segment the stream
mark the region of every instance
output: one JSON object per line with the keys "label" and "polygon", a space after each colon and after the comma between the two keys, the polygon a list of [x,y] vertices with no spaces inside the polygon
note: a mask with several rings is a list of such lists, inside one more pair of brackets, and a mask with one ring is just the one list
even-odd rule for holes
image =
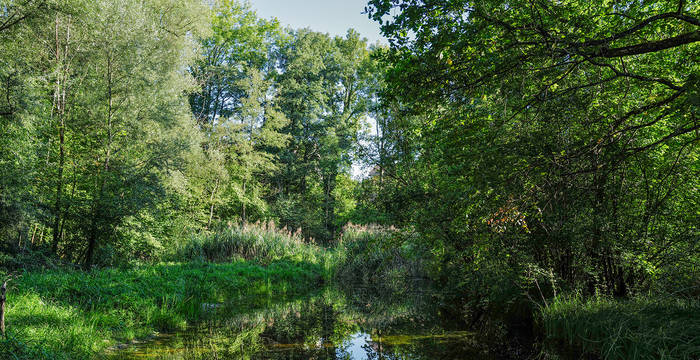
{"label": "stream", "polygon": [[463,322],[440,311],[431,297],[420,294],[404,294],[393,299],[385,299],[368,289],[354,288],[350,291],[342,291],[336,288],[327,288],[307,296],[291,299],[279,299],[268,297],[232,301],[228,304],[204,304],[207,315],[201,321],[178,333],[159,335],[149,341],[133,344],[109,353],[108,358],[117,360],[138,359],[343,359],[349,360],[392,359],[494,359],[479,349],[476,335],[466,330]]}

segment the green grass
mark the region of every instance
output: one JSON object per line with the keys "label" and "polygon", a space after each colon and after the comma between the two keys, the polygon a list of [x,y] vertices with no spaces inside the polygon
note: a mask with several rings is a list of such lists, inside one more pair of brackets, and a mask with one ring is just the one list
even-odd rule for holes
{"label": "green grass", "polygon": [[203,233],[194,237],[182,247],[178,248],[175,255],[177,259],[198,260],[217,262],[226,261],[239,258],[261,262],[268,262],[283,259],[287,259],[317,264],[322,263],[330,256],[329,251],[314,244],[306,242],[299,232],[294,233],[284,229],[277,229],[273,223],[267,224],[252,224],[236,225],[224,228],[218,231]]}
{"label": "green grass", "polygon": [[700,302],[696,299],[674,299],[665,300],[641,298],[625,301],[610,299],[593,299],[585,300],[575,298],[559,299],[542,309],[542,321],[545,338],[545,350],[565,358],[640,359],[700,359]]}
{"label": "green grass", "polygon": [[201,263],[172,263],[126,269],[106,269],[84,272],[68,269],[25,273],[11,283],[7,300],[7,313],[8,339],[0,342],[0,357],[4,359],[93,359],[110,346],[151,335],[155,331],[173,331],[185,328],[189,322],[202,318],[202,303],[219,303],[235,301],[252,306],[246,298],[282,298],[309,291],[324,281],[322,265],[290,260],[279,260],[263,265],[242,261],[221,264]]}

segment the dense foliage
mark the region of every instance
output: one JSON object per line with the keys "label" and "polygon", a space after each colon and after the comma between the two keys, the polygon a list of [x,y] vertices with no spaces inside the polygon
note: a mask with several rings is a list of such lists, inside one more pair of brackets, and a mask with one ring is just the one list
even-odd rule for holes
{"label": "dense foliage", "polygon": [[[633,357],[647,351],[674,358],[698,357],[697,340],[677,325],[684,317],[693,323],[700,289],[700,5],[697,1],[521,0],[370,0],[364,11],[380,25],[389,45],[370,45],[352,28],[343,37],[282,27],[276,19],[260,19],[248,3],[236,1],[164,0],[0,0],[0,268],[9,272],[39,268],[132,266],[165,261],[286,263],[347,282],[358,281],[403,295],[417,283],[434,287],[434,301],[466,321],[503,335],[507,324],[538,331],[546,345],[609,358]],[[18,287],[29,304],[38,301],[27,282]],[[352,170],[360,165],[368,171],[360,179]],[[615,321],[633,324],[622,333]],[[8,340],[0,346],[19,346]]]}
{"label": "dense foliage", "polygon": [[0,119],[3,131],[0,135],[0,233],[4,254],[41,250],[74,263],[109,265],[160,259],[174,247],[182,246],[198,233],[231,224],[275,220],[290,229],[300,229],[305,239],[327,244],[339,235],[340,228],[354,215],[354,182],[349,175],[358,146],[358,137],[372,104],[374,69],[367,43],[352,29],[342,38],[310,31],[282,29],[276,20],[261,20],[247,4],[224,0],[209,7],[198,1],[174,2],[156,0],[143,2],[21,1],[8,0],[2,3]]}
{"label": "dense foliage", "polygon": [[[47,246],[62,257],[88,265],[123,256],[137,256],[155,246],[150,236],[128,236],[141,230],[158,215],[159,201],[166,192],[165,180],[171,171],[183,166],[194,128],[183,94],[193,85],[181,71],[193,54],[193,37],[201,34],[206,25],[206,7],[195,1],[143,1],[86,1],[39,2],[3,1],[2,19],[14,25],[2,31],[2,57],[3,105],[0,157],[2,176],[0,187],[0,231],[5,247]],[[157,226],[151,233],[159,234]]]}
{"label": "dense foliage", "polygon": [[404,201],[386,200],[400,205],[398,221],[414,224],[434,247],[442,249],[445,261],[464,272],[483,271],[494,266],[522,275],[551,272],[560,286],[587,294],[603,293],[625,296],[672,284],[678,288],[697,288],[700,246],[699,213],[698,92],[700,23],[697,2],[637,1],[623,4],[607,1],[522,2],[504,1],[393,1],[373,0],[368,9],[373,18],[384,23],[381,27],[393,46],[385,56],[389,63],[385,107],[393,109],[385,137],[394,158],[383,170],[393,178],[386,186]]}

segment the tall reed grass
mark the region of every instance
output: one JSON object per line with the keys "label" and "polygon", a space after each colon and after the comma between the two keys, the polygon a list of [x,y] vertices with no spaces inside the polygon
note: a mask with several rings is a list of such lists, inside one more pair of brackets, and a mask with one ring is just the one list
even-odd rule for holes
{"label": "tall reed grass", "polygon": [[640,298],[630,300],[602,299],[583,299],[579,297],[558,298],[542,310],[542,324],[545,337],[545,350],[559,355],[564,358],[600,358],[608,360],[623,359],[700,359],[700,301],[696,299],[662,299]]}
{"label": "tall reed grass", "polygon": [[329,252],[325,249],[316,245],[313,241],[305,241],[300,230],[293,232],[286,229],[278,229],[273,222],[227,226],[217,231],[204,233],[195,236],[177,250],[176,257],[180,260],[195,260],[217,262],[223,262],[238,259],[253,260],[264,263],[282,259],[285,259],[316,264],[324,262],[329,256]]}

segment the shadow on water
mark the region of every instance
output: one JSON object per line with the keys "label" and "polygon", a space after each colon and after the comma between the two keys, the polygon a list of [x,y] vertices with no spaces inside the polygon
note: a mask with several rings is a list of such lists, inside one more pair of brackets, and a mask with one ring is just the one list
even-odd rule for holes
{"label": "shadow on water", "polygon": [[487,359],[492,358],[481,351],[473,334],[464,330],[464,324],[441,313],[427,297],[417,293],[388,299],[367,288],[355,287],[350,290],[330,287],[293,301],[276,302],[268,297],[246,299],[243,304],[240,299],[227,304],[204,304],[207,316],[187,330],[179,333],[159,336],[152,340],[109,352],[108,357],[115,360],[138,359],[345,359],[351,360],[372,359]]}

